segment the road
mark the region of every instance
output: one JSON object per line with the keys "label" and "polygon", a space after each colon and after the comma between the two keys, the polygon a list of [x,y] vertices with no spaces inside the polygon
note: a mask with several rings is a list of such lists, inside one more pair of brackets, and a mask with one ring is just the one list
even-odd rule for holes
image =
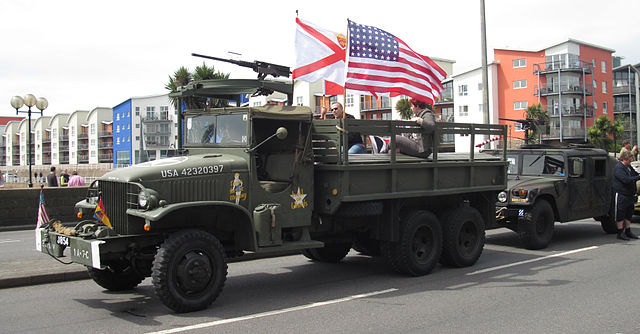
{"label": "road", "polygon": [[[211,307],[198,313],[176,314],[164,307],[155,296],[149,278],[131,292],[119,294],[106,292],[89,280],[50,284],[0,290],[0,332],[39,333],[78,332],[107,333],[143,333],[169,330],[190,333],[516,333],[640,333],[639,298],[635,290],[638,286],[640,241],[623,242],[603,233],[597,221],[585,221],[557,226],[552,246],[544,250],[534,251],[522,249],[515,234],[505,230],[489,231],[484,252],[477,264],[467,268],[455,269],[438,266],[432,274],[421,277],[404,277],[391,272],[383,260],[361,256],[354,252],[337,265],[311,262],[299,255],[229,264],[229,276],[223,293]],[[0,251],[11,243],[0,243]]]}

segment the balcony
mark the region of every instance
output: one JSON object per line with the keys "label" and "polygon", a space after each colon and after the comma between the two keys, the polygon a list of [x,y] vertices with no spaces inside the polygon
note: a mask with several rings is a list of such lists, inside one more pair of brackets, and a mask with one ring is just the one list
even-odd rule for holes
{"label": "balcony", "polygon": [[78,135],[78,139],[86,139],[88,138],[88,134],[86,133],[81,133],[79,134]]}
{"label": "balcony", "polygon": [[69,140],[69,136],[67,135],[63,135],[59,136],[59,141],[62,142],[68,142]]}
{"label": "balcony", "polygon": [[79,144],[78,146],[78,150],[81,151],[87,151],[88,149],[88,144]]}
{"label": "balcony", "polygon": [[590,88],[586,88],[579,85],[564,84],[562,85],[555,84],[549,87],[545,84],[538,86],[534,86],[534,96],[546,96],[557,95],[561,93],[565,95],[582,95],[591,96],[592,92]]}
{"label": "balcony", "polygon": [[78,162],[81,163],[88,163],[88,155],[84,154],[80,155],[78,155]]}
{"label": "balcony", "polygon": [[59,150],[59,152],[68,152],[69,150],[69,146],[67,145],[60,145]]}
{"label": "balcony", "polygon": [[112,162],[113,160],[113,155],[111,154],[100,154],[99,157],[99,162],[103,163],[106,162]]}
{"label": "balcony", "polygon": [[155,129],[153,130],[145,129],[144,134],[147,135],[165,135],[167,136],[171,134],[170,130],[168,129]]}
{"label": "balcony", "polygon": [[101,137],[111,137],[113,136],[113,132],[111,131],[102,131],[98,133],[98,136]]}
{"label": "balcony", "polygon": [[101,142],[98,144],[98,148],[101,149],[112,149],[113,147],[113,143],[111,142]]}
{"label": "balcony", "polygon": [[560,71],[563,72],[576,72],[583,73],[583,69],[585,74],[592,74],[593,70],[593,66],[591,62],[588,62],[580,60],[573,61],[568,61],[570,62],[562,61],[548,62],[536,64],[533,65],[534,73],[537,75],[551,73]]}

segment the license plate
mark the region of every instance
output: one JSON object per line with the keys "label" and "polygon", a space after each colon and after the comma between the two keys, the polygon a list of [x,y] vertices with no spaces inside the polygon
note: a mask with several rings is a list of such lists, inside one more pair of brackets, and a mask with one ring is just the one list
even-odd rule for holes
{"label": "license plate", "polygon": [[57,235],[56,238],[56,243],[59,245],[63,246],[67,246],[68,247],[70,243],[69,241],[69,237],[60,235]]}

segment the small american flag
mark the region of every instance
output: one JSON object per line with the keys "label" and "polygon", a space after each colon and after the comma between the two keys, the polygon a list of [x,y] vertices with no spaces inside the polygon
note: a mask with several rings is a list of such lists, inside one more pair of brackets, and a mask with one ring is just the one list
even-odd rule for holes
{"label": "small american flag", "polygon": [[43,192],[43,188],[41,188],[41,190],[39,200],[39,204],[37,222],[36,229],[40,228],[43,225],[49,222],[50,219],[48,213],[46,209],[44,196]]}
{"label": "small american flag", "polygon": [[391,96],[404,95],[432,104],[440,95],[443,88],[441,81],[446,78],[446,74],[433,60],[414,51],[404,42],[390,33],[375,27],[358,24],[349,20],[349,58],[347,68],[346,88],[375,96],[387,94]]}

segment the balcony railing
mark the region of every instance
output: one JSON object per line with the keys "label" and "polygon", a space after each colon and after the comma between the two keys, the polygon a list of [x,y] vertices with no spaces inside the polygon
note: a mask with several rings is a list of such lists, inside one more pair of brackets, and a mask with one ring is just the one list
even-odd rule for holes
{"label": "balcony railing", "polygon": [[630,87],[627,85],[623,85],[625,86],[618,85],[620,86],[614,86],[613,89],[613,94],[616,95],[624,95],[628,94],[635,95],[636,91],[635,93],[634,87]]}
{"label": "balcony railing", "polygon": [[[585,128],[568,128],[566,127],[562,129],[562,135],[563,139],[574,138],[584,138],[585,132]],[[560,138],[560,128],[554,128],[550,129],[548,134],[543,134],[543,138],[550,139],[556,139]]]}
{"label": "balcony railing", "polygon": [[113,143],[111,142],[101,142],[98,144],[98,148],[101,149],[112,149],[113,147]]}
{"label": "balcony railing", "polygon": [[563,94],[575,94],[591,96],[593,91],[590,88],[579,85],[564,84],[562,85],[555,84],[550,86],[550,87],[545,84],[538,86],[534,86],[534,96],[540,96],[557,95],[561,92]]}
{"label": "balcony railing", "polygon": [[99,137],[111,137],[113,134],[113,132],[111,131],[102,131],[98,133]]}
{"label": "balcony railing", "polygon": [[614,103],[614,113],[631,113],[629,112],[635,113],[636,111],[636,106],[637,105],[626,102],[624,103]]}
{"label": "balcony railing", "polygon": [[567,61],[558,61],[541,63],[533,65],[534,74],[540,74],[552,72],[563,71],[578,71],[582,73],[583,69],[585,74],[591,74],[593,70],[593,64],[590,62],[579,60],[565,62]]}
{"label": "balcony railing", "polygon": [[[581,106],[563,106],[559,109],[562,111],[562,116],[573,117],[584,117],[586,112],[586,117],[593,117],[594,110],[593,106],[589,105],[583,105]],[[551,104],[546,107],[549,112],[550,117],[560,117],[560,111],[554,108]]]}
{"label": "balcony railing", "polygon": [[99,162],[109,162],[113,161],[113,155],[111,154],[100,154],[99,157]]}
{"label": "balcony railing", "polygon": [[69,140],[69,136],[67,135],[62,135],[60,136],[59,137],[59,141],[66,142]]}
{"label": "balcony railing", "polygon": [[78,135],[78,139],[86,139],[88,138],[88,134],[86,133],[81,133],[79,134]]}
{"label": "balcony railing", "polygon": [[148,115],[142,118],[143,123],[144,122],[170,122],[171,120],[166,116]]}

